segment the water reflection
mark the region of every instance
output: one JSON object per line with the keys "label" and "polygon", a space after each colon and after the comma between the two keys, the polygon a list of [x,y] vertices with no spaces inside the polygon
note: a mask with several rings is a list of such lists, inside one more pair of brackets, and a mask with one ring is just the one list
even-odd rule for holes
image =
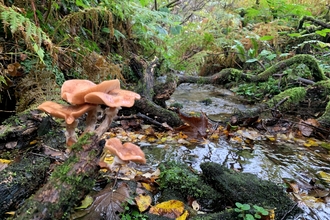
{"label": "water reflection", "polygon": [[[330,220],[330,201],[324,202],[317,202],[308,199],[307,193],[311,190],[312,186],[308,183],[313,179],[320,180],[319,172],[323,171],[330,174],[329,155],[322,153],[320,149],[310,149],[292,144],[277,144],[261,141],[253,145],[252,148],[243,148],[230,145],[226,140],[221,140],[216,143],[209,143],[192,147],[168,145],[151,145],[142,147],[147,156],[148,154],[148,162],[152,164],[156,167],[160,162],[172,160],[184,162],[188,164],[196,170],[200,171],[200,163],[208,161],[216,162],[224,165],[230,168],[243,172],[252,173],[263,179],[271,181],[283,185],[283,178],[294,180],[300,187],[300,192],[292,198],[300,201],[299,206],[306,212],[296,219],[315,220],[313,219],[324,220]],[[328,186],[327,183],[323,181],[318,181],[326,190]]]}

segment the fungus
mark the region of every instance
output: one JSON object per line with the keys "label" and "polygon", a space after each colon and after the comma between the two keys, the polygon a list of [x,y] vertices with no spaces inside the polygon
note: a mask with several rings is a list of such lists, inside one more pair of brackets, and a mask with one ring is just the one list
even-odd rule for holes
{"label": "fungus", "polygon": [[[125,106],[130,107],[134,105],[134,100],[141,97],[139,95],[133,92],[120,89],[120,84],[119,80],[115,79],[116,80],[110,80],[104,81],[97,85],[90,81],[86,80],[69,80],[64,83],[61,89],[61,97],[67,101],[72,104],[82,104],[86,103],[97,104],[103,104],[111,107],[105,111],[106,117],[105,119],[96,131],[96,135],[100,137],[106,130],[111,123],[113,119],[117,114],[121,106]],[[86,120],[86,128],[85,132],[94,131],[97,118],[97,113],[98,109],[91,109],[88,113]],[[106,96],[103,99],[102,96]]]}
{"label": "fungus", "polygon": [[106,131],[111,124],[113,119],[117,114],[121,107],[131,107],[134,105],[135,99],[140,99],[140,95],[134,92],[126,90],[118,89],[112,89],[114,90],[110,90],[106,93],[102,92],[92,92],[88,94],[84,95],[85,103],[98,104],[102,104],[110,107],[105,110],[105,118],[104,120],[96,130],[96,135],[99,137]]}
{"label": "fungus", "polygon": [[135,162],[136,163],[145,164],[146,162],[145,154],[144,153],[139,146],[136,145],[128,142],[123,144],[122,143],[119,138],[111,138],[107,140],[104,148],[108,150],[110,153],[114,155],[114,159],[113,163],[109,167],[112,171],[117,167],[121,165],[129,163],[129,161]]}
{"label": "fungus", "polygon": [[91,104],[87,104],[71,106],[65,106],[51,101],[47,101],[38,106],[38,109],[45,112],[54,117],[64,119],[66,123],[66,130],[65,134],[66,138],[66,142],[67,146],[71,146],[73,144],[77,141],[77,137],[75,133],[75,129],[78,123],[77,118],[78,118],[85,113],[92,110],[96,108],[96,105]]}
{"label": "fungus", "polygon": [[86,80],[69,80],[63,83],[61,90],[61,97],[65,100],[72,104],[84,104],[85,102],[85,96],[90,93],[94,92],[98,92],[107,93],[112,90],[116,89],[120,89],[120,84],[119,80],[115,79],[116,80],[110,80],[104,81],[98,84],[94,84],[93,82]]}

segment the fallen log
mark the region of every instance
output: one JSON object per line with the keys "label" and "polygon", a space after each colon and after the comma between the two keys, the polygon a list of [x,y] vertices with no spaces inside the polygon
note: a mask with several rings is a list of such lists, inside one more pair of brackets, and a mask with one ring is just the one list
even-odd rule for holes
{"label": "fallen log", "polygon": [[6,168],[0,172],[0,218],[4,220],[4,216],[7,211],[16,210],[23,201],[36,191],[45,180],[48,175],[47,174],[51,160],[49,158],[36,155],[32,153],[28,153],[25,157],[21,159],[20,158],[18,162],[14,162]]}
{"label": "fallen log", "polygon": [[94,181],[99,169],[98,162],[98,156],[102,151],[102,147],[98,145],[97,137],[89,133],[81,137],[77,143],[72,146],[72,151],[67,160],[61,165],[55,168],[47,183],[25,202],[23,206],[16,212],[16,219],[60,219],[68,215],[70,211],[84,196],[87,193],[91,190],[94,185]]}

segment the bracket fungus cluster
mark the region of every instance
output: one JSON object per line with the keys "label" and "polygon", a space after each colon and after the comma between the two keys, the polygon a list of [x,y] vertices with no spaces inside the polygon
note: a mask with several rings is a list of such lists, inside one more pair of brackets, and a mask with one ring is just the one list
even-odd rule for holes
{"label": "bracket fungus cluster", "polygon": [[[75,79],[64,82],[61,89],[61,97],[69,103],[72,104],[67,106],[56,103],[51,101],[47,101],[38,106],[38,109],[43,111],[57,118],[65,119],[66,125],[66,142],[69,147],[77,141],[77,137],[75,133],[75,129],[78,123],[78,118],[85,113],[87,113],[85,132],[95,131],[96,135],[99,137],[108,129],[113,119],[117,114],[121,107],[132,107],[136,99],[140,99],[140,95],[131,91],[120,89],[120,84],[119,80],[112,80],[104,81],[98,84],[96,84],[88,80]],[[100,105],[104,105],[108,107],[105,110],[105,118],[101,124],[95,129],[97,120],[97,113]]]}

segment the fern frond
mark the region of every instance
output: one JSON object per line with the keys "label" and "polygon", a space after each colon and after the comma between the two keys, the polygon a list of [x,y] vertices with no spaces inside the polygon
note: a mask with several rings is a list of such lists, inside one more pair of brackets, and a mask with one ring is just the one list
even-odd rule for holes
{"label": "fern frond", "polygon": [[7,7],[1,4],[0,5],[0,17],[4,25],[4,29],[6,32],[6,28],[9,28],[12,34],[21,34],[28,48],[32,51],[36,53],[42,63],[44,62],[43,60],[44,52],[41,47],[43,41],[48,41],[48,49],[52,49],[51,42],[50,38],[48,36],[42,29],[38,27],[27,18],[18,12],[14,10],[14,6],[10,7]]}

